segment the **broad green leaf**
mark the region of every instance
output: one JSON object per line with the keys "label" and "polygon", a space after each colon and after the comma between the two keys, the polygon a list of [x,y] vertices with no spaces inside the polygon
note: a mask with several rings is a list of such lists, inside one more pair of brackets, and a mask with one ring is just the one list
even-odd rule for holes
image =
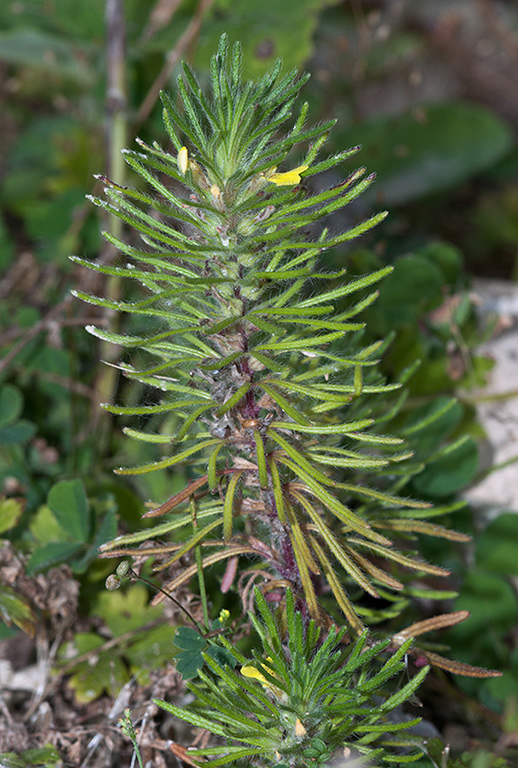
{"label": "broad green leaf", "polygon": [[107,541],[112,540],[116,536],[117,530],[117,518],[115,509],[111,508],[106,513],[102,519],[91,545],[81,559],[73,563],[72,567],[75,574],[80,574],[85,573],[91,563],[99,557],[99,547]]}
{"label": "broad green leaf", "polygon": [[23,505],[21,501],[13,498],[0,499],[0,534],[1,534],[10,529],[16,525],[23,511]]}
{"label": "broad green leaf", "polygon": [[173,642],[176,647],[182,650],[190,651],[204,649],[206,645],[206,640],[198,631],[191,627],[183,626],[177,629],[174,635]]}
{"label": "broad green leaf", "polygon": [[191,651],[182,651],[176,655],[176,662],[175,664],[176,670],[184,680],[189,680],[198,676],[199,669],[203,669],[204,661],[201,650],[193,650]]}
{"label": "broad green leaf", "polygon": [[501,574],[505,576],[510,575],[518,576],[518,515],[512,512],[501,514],[481,533],[477,536],[476,551],[476,562],[479,567],[490,572]]}
{"label": "broad green leaf", "polygon": [[494,113],[478,105],[457,102],[420,107],[395,117],[384,117],[341,131],[335,131],[332,136],[334,144],[341,147],[362,144],[361,160],[367,167],[376,169],[377,181],[362,199],[381,199],[385,205],[403,204],[428,194],[454,186],[491,167],[509,151],[512,145],[511,133],[505,122]]}
{"label": "broad green leaf", "polygon": [[84,544],[64,541],[46,543],[34,550],[27,564],[27,573],[31,575],[41,570],[46,569],[63,562],[69,562],[81,555],[84,550]]}
{"label": "broad green leaf", "polygon": [[437,498],[442,498],[450,496],[466,487],[472,482],[478,467],[479,460],[477,447],[473,439],[469,438],[452,453],[445,454],[437,460],[429,462],[423,471],[412,478],[412,487],[418,496],[423,496]]}
{"label": "broad green leaf", "polygon": [[[109,651],[98,652],[89,659],[78,663],[75,667],[68,684],[72,689],[78,702],[85,704],[97,700],[105,691],[112,697],[116,697],[125,683],[129,680],[129,674],[120,655]],[[61,654],[66,659],[70,659],[70,654],[75,652],[77,656],[96,650],[104,644],[104,640],[94,633],[77,633],[72,643],[66,644]],[[91,663],[91,659],[95,659],[95,663]]]}
{"label": "broad green leaf", "polygon": [[138,672],[144,669],[153,669],[164,667],[167,663],[173,659],[173,628],[167,624],[153,628],[145,632],[139,633],[135,641],[129,646],[125,652],[125,656],[131,664],[132,671]]}
{"label": "broad green leaf", "polygon": [[25,443],[36,433],[36,425],[24,419],[22,419],[13,424],[0,428],[0,444],[5,445],[13,445]]}
{"label": "broad green leaf", "polygon": [[145,587],[140,584],[133,584],[127,590],[107,591],[101,592],[96,600],[94,613],[104,620],[114,636],[118,636],[141,627],[145,624],[158,618],[162,613],[162,608],[149,606],[149,596]]}
{"label": "broad green leaf", "polygon": [[[53,747],[49,745],[41,748],[29,749],[23,752],[23,758],[26,762],[28,768],[51,768],[61,766],[62,762],[58,751]],[[3,765],[0,758],[0,765]]]}
{"label": "broad green leaf", "polygon": [[445,281],[455,288],[462,273],[463,259],[462,254],[458,248],[450,243],[438,240],[429,243],[419,250],[417,255],[421,256],[437,266],[440,270]]}
{"label": "broad green leaf", "polygon": [[59,523],[53,513],[48,506],[43,505],[38,508],[29,525],[30,532],[39,544],[45,544],[62,541],[70,542],[70,538],[69,534]]}
{"label": "broad green leaf", "polygon": [[[43,5],[39,12],[46,17],[47,21],[59,30],[64,39],[80,40],[102,42],[105,29],[104,24],[104,7],[103,0],[91,0],[87,3],[78,3],[73,0],[54,0],[49,6]],[[133,13],[127,17],[133,20],[137,16],[132,8]]]}
{"label": "broad green leaf", "polygon": [[215,660],[221,667],[228,666],[232,668],[235,668],[237,661],[235,657],[228,651],[226,649],[216,645],[209,645],[209,646],[206,652],[208,656]]}
{"label": "broad green leaf", "polygon": [[475,645],[486,639],[490,628],[492,634],[510,631],[516,624],[518,617],[518,605],[515,594],[509,584],[499,576],[479,569],[473,569],[466,577],[460,594],[452,606],[455,611],[468,610],[470,614],[468,619],[448,630],[448,637],[456,640],[465,651],[465,643],[471,642]]}
{"label": "broad green leaf", "polygon": [[49,507],[63,529],[68,532],[70,537],[76,541],[87,542],[90,531],[90,515],[88,501],[82,480],[76,479],[74,480],[63,480],[54,485],[49,491],[47,501]]}
{"label": "broad green leaf", "polygon": [[428,259],[419,255],[409,255],[396,260],[393,272],[387,276],[380,286],[380,294],[378,300],[369,311],[370,320],[373,326],[371,332],[385,335],[397,328],[407,325],[414,327],[420,317],[443,300],[442,290],[443,282],[443,277],[439,268]]}
{"label": "broad green leaf", "polygon": [[484,686],[484,693],[488,692],[491,697],[501,702],[511,701],[516,695],[518,688],[518,650],[515,650],[511,657],[509,667],[503,670],[504,674],[499,678],[495,678],[485,681]]}
{"label": "broad green leaf", "polygon": [[13,424],[18,418],[21,412],[23,405],[23,398],[19,389],[9,384],[5,384],[0,390],[0,427],[4,427]]}
{"label": "broad green leaf", "polygon": [[286,69],[303,65],[310,57],[313,51],[313,38],[317,23],[319,12],[328,6],[336,4],[336,0],[286,0],[281,4],[273,0],[266,0],[259,5],[253,0],[234,0],[226,5],[203,28],[196,59],[200,64],[206,61],[216,48],[219,38],[224,31],[228,34],[231,43],[238,41],[245,41],[243,63],[247,76],[263,74],[266,68],[270,68],[277,58],[282,58]]}

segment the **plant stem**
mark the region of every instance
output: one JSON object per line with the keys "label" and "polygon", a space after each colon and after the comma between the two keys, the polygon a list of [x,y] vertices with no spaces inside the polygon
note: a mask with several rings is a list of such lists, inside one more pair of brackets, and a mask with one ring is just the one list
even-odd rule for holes
{"label": "plant stem", "polygon": [[[209,631],[210,627],[210,620],[208,606],[207,595],[202,562],[201,546],[197,545],[195,548],[195,557],[197,566],[199,590],[203,613],[203,618],[206,631]],[[191,497],[190,506],[192,518],[193,530],[196,530],[197,526],[196,509],[196,503],[193,497]]]}
{"label": "plant stem", "polygon": [[[126,166],[121,150],[126,146],[127,134],[126,58],[126,39],[123,0],[106,0],[105,8],[107,81],[106,86],[106,137],[108,177],[124,187],[126,173]],[[104,367],[96,386],[100,402],[107,402],[112,396],[115,388],[117,375],[117,370],[109,365]],[[92,434],[96,434],[97,455],[102,456],[109,437],[109,420],[105,417],[101,431],[95,429],[95,418],[94,416]],[[111,275],[106,282],[106,295],[115,300],[120,296],[120,278]],[[119,238],[122,233],[122,221],[117,217],[108,215],[106,223],[107,232]],[[113,346],[103,342],[99,351],[101,358],[110,363],[116,358],[119,352],[114,352]],[[107,244],[101,256],[102,263],[109,263],[115,260],[117,254],[113,246]],[[117,327],[120,318],[117,313],[105,310],[105,320],[113,327]],[[96,408],[97,419],[100,411]]]}

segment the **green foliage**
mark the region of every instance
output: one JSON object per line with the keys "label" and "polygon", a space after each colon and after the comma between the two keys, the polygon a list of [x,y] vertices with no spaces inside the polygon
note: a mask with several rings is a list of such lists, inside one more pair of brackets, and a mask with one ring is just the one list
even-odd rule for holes
{"label": "green foliage", "polygon": [[[129,681],[129,673],[121,656],[101,649],[105,641],[95,633],[85,632],[87,633],[76,633],[73,641],[67,645],[63,653],[76,655],[89,654],[89,658],[74,665],[68,683],[74,694],[77,701],[81,703],[86,703],[96,700],[105,690],[111,697],[116,697],[125,683]],[[91,663],[91,658],[95,658],[95,664]]]}
{"label": "green foliage", "polygon": [[158,608],[153,608],[148,605],[148,593],[142,585],[135,584],[128,588],[125,592],[117,591],[107,591],[100,594],[95,605],[95,613],[105,621],[113,636],[118,636],[138,628],[160,617],[162,611]]}
{"label": "green foliage", "polygon": [[518,540],[518,518],[514,512],[503,512],[487,526],[477,542],[476,549],[476,561],[478,566],[492,573],[518,576],[517,544]]}
{"label": "green foliage", "polygon": [[[140,369],[124,363],[124,375],[169,393],[156,405],[104,406],[111,412],[132,416],[175,413],[177,434],[155,436],[130,429],[128,435],[147,442],[172,443],[174,454],[118,473],[140,475],[188,462],[203,469],[199,480],[165,504],[164,512],[190,499],[195,507],[175,519],[169,530],[190,524],[193,516],[208,522],[158,567],[167,568],[199,544],[210,545],[213,531],[221,526],[226,549],[220,557],[259,552],[251,545],[243,550],[239,519],[254,505],[250,523],[272,552],[266,563],[275,575],[304,591],[312,617],[320,616],[313,577],[322,573],[344,615],[358,632],[363,628],[336,568],[370,595],[379,596],[379,587],[400,590],[403,585],[371,560],[380,557],[419,571],[440,575],[446,571],[392,548],[391,529],[446,535],[440,528],[411,522],[414,514],[421,519],[428,504],[398,494],[388,466],[408,459],[400,439],[375,432],[366,402],[370,395],[391,392],[394,388],[372,374],[380,344],[364,345],[355,315],[377,298],[370,288],[392,271],[389,266],[344,282],[342,272],[321,271],[316,256],[367,231],[386,216],[380,213],[333,237],[324,230],[316,240],[304,235],[303,228],[353,201],[372,181],[361,168],[342,183],[311,196],[299,183],[302,179],[346,160],[357,148],[340,153],[319,164],[316,155],[327,138],[333,122],[307,129],[305,104],[292,128],[280,136],[278,131],[288,118],[304,78],[281,74],[280,64],[254,84],[241,81],[241,50],[223,38],[212,64],[211,94],[207,98],[187,65],[177,83],[184,113],[164,94],[164,121],[177,154],[140,142],[141,152],[125,151],[127,162],[159,195],[125,189],[105,178],[107,200],[94,199],[97,204],[141,233],[148,250],[138,250],[107,233],[106,237],[134,262],[132,269],[89,264],[93,269],[138,281],[144,290],[142,300],[122,302],[76,292],[85,302],[151,318],[157,331],[150,334],[115,334],[93,326],[87,329],[96,337],[138,350],[150,360]],[[103,547],[111,555],[130,552],[119,547],[167,532],[163,524]],[[275,171],[294,146],[312,141],[299,167],[283,174]],[[378,489],[370,488],[364,475],[381,471],[385,479]],[[189,568],[165,587],[171,590],[192,575]],[[346,469],[345,483],[334,477],[329,467]],[[173,217],[185,223],[189,235],[168,223]],[[308,293],[308,281],[322,285],[317,292]],[[192,191],[188,197],[174,186],[174,181]],[[215,562],[213,555],[202,560],[202,567]],[[396,520],[401,513],[406,517],[403,529]],[[221,503],[210,497],[219,488]],[[158,173],[171,178],[167,186]],[[151,205],[160,217],[148,213]],[[185,136],[193,156],[183,144]]]}
{"label": "green foliage", "polygon": [[282,58],[286,68],[299,67],[310,58],[314,43],[313,39],[319,13],[326,7],[336,4],[337,0],[289,0],[281,6],[274,0],[267,0],[259,5],[253,0],[225,0],[219,4],[223,7],[206,30],[199,49],[196,63],[208,60],[223,33],[227,33],[231,44],[237,41],[248,40],[244,54],[244,65],[247,72],[254,76],[259,75],[278,58]]}
{"label": "green foliage", "polygon": [[61,480],[50,488],[47,499],[47,505],[40,508],[32,521],[31,531],[37,543],[28,562],[27,569],[30,574],[62,562],[69,562],[75,573],[83,573],[97,556],[98,547],[115,534],[116,528],[116,520],[114,504],[110,505],[104,516],[95,522],[90,510],[84,486],[82,480]]}
{"label": "green foliage", "polygon": [[512,513],[503,513],[478,534],[475,552],[475,566],[465,573],[462,586],[453,607],[458,610],[468,610],[471,616],[466,623],[448,630],[446,638],[456,658],[495,666],[505,671],[501,677],[474,685],[472,681],[464,680],[459,683],[464,690],[476,696],[485,705],[504,712],[516,698],[518,682],[518,654],[509,641],[518,621],[518,600],[511,580],[515,572],[518,553],[516,534],[516,515]]}
{"label": "green foliage", "polygon": [[[202,764],[217,766],[248,758],[260,758],[261,765],[274,766],[282,763],[294,768],[310,765],[328,765],[335,759],[346,756],[354,766],[367,763],[372,766],[411,762],[419,757],[419,753],[398,750],[406,741],[398,734],[417,724],[420,718],[399,722],[393,711],[409,698],[421,683],[428,670],[424,668],[400,690],[387,694],[386,683],[405,668],[404,657],[411,643],[407,642],[374,672],[373,659],[379,659],[389,642],[369,643],[365,634],[354,644],[343,646],[345,630],[332,627],[325,637],[312,619],[306,626],[289,590],[286,595],[286,628],[282,629],[260,591],[256,590],[256,605],[261,618],[250,617],[263,647],[248,660],[230,643],[222,639],[223,646],[234,658],[235,669],[223,665],[207,654],[204,659],[211,672],[199,671],[200,682],[189,682],[188,686],[200,705],[188,710],[160,700],[154,702],[164,710],[195,726],[203,727],[224,739],[225,744],[188,751],[191,758],[213,757]],[[412,744],[411,736],[405,743]]]}
{"label": "green foliage", "polygon": [[6,752],[0,753],[0,765],[4,768],[61,768],[63,763],[56,749],[50,745],[45,747],[33,749],[27,749],[18,755],[12,752]]}
{"label": "green foliage", "polygon": [[455,759],[451,757],[449,747],[444,745],[438,738],[427,740],[425,752],[428,759],[418,761],[415,765],[416,768],[429,768],[430,765],[435,766],[441,766],[441,768],[508,768],[509,764],[504,758],[491,753],[483,749],[478,749],[470,753],[464,753],[460,759]]}
{"label": "green foliage", "polygon": [[[204,653],[222,665],[235,666],[235,658],[227,651],[215,642],[201,634],[192,628],[183,626],[178,628],[174,636],[174,644],[179,650],[175,653],[176,661],[175,668],[184,680],[190,680],[198,676],[199,671],[205,664]],[[221,627],[219,620],[213,620],[211,630],[219,634]]]}
{"label": "green foliage", "polygon": [[[483,381],[490,363],[473,352],[479,338],[461,253],[444,241],[454,241],[480,273],[505,275],[516,254],[516,152],[505,155],[509,132],[503,119],[476,106],[443,102],[437,107],[407,108],[422,92],[407,85],[409,72],[429,75],[430,38],[405,22],[406,11],[420,15],[412,3],[389,19],[390,35],[383,38],[374,13],[360,14],[343,2],[323,13],[324,1],[261,5],[247,0],[216,0],[187,49],[206,88],[209,56],[222,29],[246,41],[243,64],[247,74],[262,74],[280,53],[288,67],[308,63],[315,84],[306,91],[312,115],[339,117],[336,146],[347,146],[343,132],[364,143],[362,162],[380,171],[379,180],[329,225],[339,231],[349,228],[380,189],[391,201],[391,219],[363,242],[366,250],[347,252],[349,280],[393,265],[394,271],[374,286],[381,296],[362,310],[363,337],[346,347],[347,335],[326,343],[324,351],[341,359],[384,338],[392,341],[371,354],[381,363],[362,367],[362,395],[344,404],[321,401],[323,420],[350,421],[374,419],[380,432],[405,439],[405,449],[368,443],[360,452],[347,435],[322,432],[304,455],[310,462],[324,453],[333,464],[317,465],[325,475],[350,486],[352,475],[367,488],[386,493],[391,482],[400,497],[425,498],[441,505],[432,511],[446,526],[426,529],[429,510],[401,510],[389,538],[454,572],[446,590],[432,591],[430,578],[386,565],[403,588],[390,592],[373,580],[382,600],[372,601],[334,560],[333,567],[362,621],[392,633],[429,609],[429,599],[451,599],[460,588],[459,607],[470,605],[476,623],[449,637],[453,657],[509,670],[503,678],[462,684],[472,734],[476,700],[504,714],[518,678],[512,628],[500,617],[491,631],[470,631],[481,624],[490,594],[502,598],[512,620],[516,616],[506,575],[514,570],[513,526],[486,535],[452,497],[472,481],[475,459],[471,439],[449,454],[448,442],[481,437],[465,391],[461,403],[452,404],[451,394]],[[187,548],[173,571],[186,581],[200,574],[189,553],[196,551],[210,569],[207,600],[213,611],[233,596],[219,592],[226,553],[219,546],[221,503],[216,491],[227,486],[218,473],[228,460],[228,445],[207,446],[208,462],[201,451],[163,472],[111,479],[112,462],[139,465],[170,457],[169,434],[183,441],[190,429],[214,412],[203,402],[182,423],[176,410],[130,416],[128,433],[161,437],[161,442],[125,441],[117,427],[96,422],[97,401],[111,398],[116,384],[103,387],[97,364],[106,357],[97,341],[76,330],[81,310],[89,323],[106,321],[105,307],[55,307],[80,278],[65,258],[72,251],[87,259],[99,256],[98,217],[82,196],[92,190],[92,174],[105,166],[104,57],[103,2],[27,0],[21,14],[18,3],[0,4],[0,59],[10,74],[3,104],[2,188],[0,192],[0,272],[3,268],[0,318],[3,360],[0,401],[9,406],[0,419],[0,490],[13,497],[1,504],[4,537],[12,541],[22,560],[55,542],[57,559],[43,559],[33,574],[39,583],[48,564],[70,562],[81,585],[80,629],[90,622],[111,563],[94,563],[96,535],[103,519],[108,527],[103,539],[114,536],[116,513],[125,536],[142,545],[157,520],[139,521],[143,499],[162,499],[178,493],[207,467],[208,482],[195,490],[197,524],[212,543],[193,543],[192,515],[173,513],[150,534],[169,554],[151,553],[158,566],[185,544]],[[180,2],[172,24],[151,31],[152,4],[126,0],[128,115],[136,115],[155,77],[189,24],[197,3]],[[246,549],[252,514],[239,515],[243,501],[253,501],[258,489],[244,487],[249,471],[237,478],[226,508],[226,523],[240,543],[227,555],[243,555],[242,580],[276,573],[259,524],[253,532],[262,542],[262,551]],[[48,493],[59,480],[83,476],[89,499],[89,536],[73,535],[46,503]],[[109,652],[123,657],[122,680],[145,665],[157,650],[156,666],[164,665],[174,652],[171,629],[155,626]],[[260,435],[244,458],[256,463],[258,484],[263,490],[271,482],[277,504],[290,468],[270,464],[270,452],[285,449]],[[420,533],[451,533],[451,524],[477,536],[477,579],[462,587],[461,539],[435,540]],[[39,620],[16,592],[2,584],[1,617],[31,633]],[[118,403],[143,407],[158,404],[157,390],[129,375],[117,385]],[[124,331],[139,336],[168,330],[167,319],[129,313]],[[365,496],[350,500],[353,511],[368,521],[378,519],[381,502]],[[311,574],[320,607],[337,617],[335,599],[325,588],[325,574]],[[122,303],[146,300],[147,291],[128,274],[117,297]],[[308,396],[300,390],[281,391],[265,382],[281,402],[303,412]],[[339,272],[345,263],[341,248],[322,253],[318,270]],[[322,377],[337,375],[331,357],[291,384],[313,386],[315,369]],[[196,670],[209,641],[197,639],[191,649],[177,649],[178,665],[191,654]],[[157,109],[137,133],[147,140],[161,136]],[[316,335],[323,308],[317,304],[289,317],[312,320]],[[309,278],[293,301],[313,299],[323,285]],[[485,768],[500,759],[481,749],[473,755],[475,768]],[[381,466],[383,451],[414,453],[413,458]],[[100,273],[97,293],[113,296],[110,275]],[[330,177],[309,185],[313,193],[338,182],[331,166]],[[330,515],[326,520],[336,536],[349,535]],[[350,309],[348,295],[333,300],[338,312]],[[370,114],[383,115],[388,103],[391,117],[373,125]],[[204,371],[217,371],[198,348]],[[303,161],[297,146],[286,168]],[[130,169],[131,180],[123,184],[142,185],[142,178]],[[133,239],[131,244],[149,256],[149,246]],[[1,638],[20,630],[0,624]],[[31,733],[31,744],[45,744],[43,734]],[[404,529],[406,515],[412,514],[413,534]],[[387,93],[373,104],[372,87]],[[343,500],[351,491],[328,487]],[[206,496],[215,490],[213,517]],[[440,767],[442,747],[430,754]],[[396,187],[399,172],[411,183]],[[132,613],[145,627],[146,613]],[[133,363],[144,364],[136,348]],[[348,456],[330,450],[346,446]],[[328,446],[318,454],[321,435]],[[449,85],[439,98],[451,98]],[[85,519],[73,514],[74,527]],[[404,97],[397,85],[404,76]],[[341,287],[339,276],[328,287]],[[431,9],[437,22],[443,12]],[[472,766],[466,754],[459,762]]]}
{"label": "green foliage", "polygon": [[9,499],[0,499],[0,535],[16,525],[23,511],[23,507],[20,501],[13,498]]}
{"label": "green foliage", "polygon": [[32,609],[25,600],[16,595],[10,587],[1,584],[0,589],[0,617],[5,624],[9,627],[14,624],[22,629],[30,635],[34,632],[35,617]]}
{"label": "green foliage", "polygon": [[[512,139],[507,125],[495,115],[478,105],[463,103],[424,105],[396,117],[385,117],[363,123],[360,130],[351,128],[337,134],[335,140],[341,145],[362,142],[367,161],[377,168],[378,183],[375,191],[389,205],[405,203],[425,195],[440,191],[455,185],[493,165],[511,149]],[[468,143],[465,138],[468,131],[471,139]]]}
{"label": "green foliage", "polygon": [[[162,610],[148,606],[148,592],[142,585],[132,585],[124,592],[105,592],[100,594],[94,607],[95,615],[104,621],[112,638],[108,643],[97,634],[90,632],[76,633],[72,641],[63,644],[59,651],[60,667],[63,663],[70,672],[69,684],[78,702],[85,703],[96,700],[105,692],[116,697],[123,687],[134,675],[141,685],[148,681],[150,670],[163,667],[172,657],[173,629],[162,622]],[[86,657],[74,663],[74,657],[82,657]]]}
{"label": "green foliage", "polygon": [[25,443],[34,435],[35,429],[35,425],[24,419],[19,418],[21,414],[23,405],[23,397],[19,389],[9,384],[5,384],[0,390],[0,451],[2,446],[8,447]]}

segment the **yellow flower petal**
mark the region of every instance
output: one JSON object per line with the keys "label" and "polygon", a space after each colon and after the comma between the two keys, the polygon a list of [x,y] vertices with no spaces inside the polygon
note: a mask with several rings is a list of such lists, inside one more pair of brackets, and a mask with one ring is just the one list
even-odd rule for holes
{"label": "yellow flower petal", "polygon": [[[258,680],[265,690],[269,690],[277,696],[281,696],[282,692],[265,678],[263,674],[255,667],[251,665],[243,665],[240,671],[242,675],[249,678]],[[269,656],[266,661],[272,661]],[[269,670],[274,675],[273,671]]]}
{"label": "yellow flower petal", "polygon": [[269,683],[261,672],[254,667],[249,665],[241,667],[240,671],[242,675],[249,678],[256,679],[264,686],[268,687]]}
{"label": "yellow flower petal", "polygon": [[179,151],[177,157],[178,167],[183,176],[186,172],[188,167],[188,150],[184,145]]}
{"label": "yellow flower petal", "polygon": [[267,179],[279,186],[293,186],[299,184],[301,180],[300,174],[310,166],[304,165],[295,168],[290,171],[282,173],[275,173]]}

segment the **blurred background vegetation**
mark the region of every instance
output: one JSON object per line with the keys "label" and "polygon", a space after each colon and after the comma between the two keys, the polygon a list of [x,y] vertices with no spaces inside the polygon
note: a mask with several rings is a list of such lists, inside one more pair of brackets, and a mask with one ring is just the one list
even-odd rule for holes
{"label": "blurred background vegetation", "polygon": [[[471,285],[474,276],[514,281],[518,277],[518,7],[514,0],[126,0],[118,17],[116,0],[7,0],[0,5],[0,560],[5,585],[0,589],[0,648],[18,643],[22,630],[47,638],[46,652],[30,641],[19,667],[46,653],[51,665],[65,657],[64,640],[84,654],[106,641],[121,648],[114,672],[112,654],[101,656],[95,676],[88,665],[67,669],[76,707],[111,700],[137,671],[144,687],[171,655],[169,627],[153,626],[159,610],[146,608],[147,591],[135,585],[125,595],[104,592],[104,581],[114,563],[97,560],[97,547],[121,529],[136,530],[146,501],[161,502],[183,486],[183,473],[158,473],[127,481],[113,476],[112,467],[139,463],[151,455],[145,444],[126,443],[121,422],[102,412],[100,402],[149,402],[153,395],[99,363],[117,361],[115,354],[84,332],[85,323],[115,326],[108,312],[83,305],[70,297],[71,287],[114,296],[124,289],[69,262],[69,255],[114,261],[98,231],[117,225],[102,218],[84,195],[101,192],[93,175],[105,173],[120,184],[137,184],[120,162],[120,148],[133,147],[136,136],[168,146],[157,101],[161,86],[174,93],[177,68],[182,56],[193,63],[203,81],[221,32],[244,44],[246,75],[260,74],[281,56],[287,68],[298,67],[312,72],[305,94],[313,121],[337,117],[328,152],[361,143],[359,162],[377,173],[377,183],[353,206],[328,222],[333,230],[341,230],[353,220],[386,206],[391,216],[362,242],[327,257],[354,274],[393,262],[396,271],[385,280],[378,303],[365,315],[372,339],[394,334],[382,365],[391,381],[402,377],[416,358],[423,362],[409,379],[409,401],[396,427],[411,437],[413,425],[439,409],[443,415],[413,448],[425,464],[407,490],[450,508],[480,474],[479,447],[484,432],[477,421],[471,391],[484,384],[492,363],[475,349],[494,326],[477,318]],[[518,519],[516,510],[500,510],[490,518],[482,508],[455,511],[454,526],[477,535],[473,546],[423,542],[423,553],[453,571],[446,589],[458,591],[456,599],[445,600],[444,609],[471,610],[471,620],[440,636],[451,646],[450,657],[503,670],[504,677],[473,682],[439,672],[428,683],[425,715],[452,745],[452,755],[466,753],[460,764],[488,768],[518,754]],[[69,568],[78,587],[60,625],[43,597],[49,568]],[[426,597],[408,609],[408,618],[416,621],[432,610]],[[211,585],[215,609],[229,605],[219,593],[216,570]],[[21,733],[18,753],[35,745]],[[331,173],[317,182],[328,187],[339,179]],[[135,630],[137,635],[117,646],[117,639]],[[49,752],[40,764],[54,764]]]}

